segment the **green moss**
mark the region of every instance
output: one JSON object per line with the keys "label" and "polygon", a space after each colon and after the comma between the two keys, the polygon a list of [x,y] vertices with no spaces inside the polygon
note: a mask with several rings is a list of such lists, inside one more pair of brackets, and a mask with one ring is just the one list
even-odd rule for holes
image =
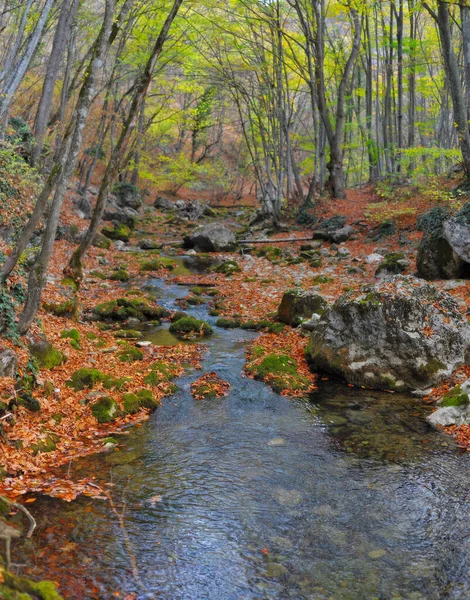
{"label": "green moss", "polygon": [[122,350],[117,354],[118,358],[121,362],[129,362],[127,363],[143,360],[144,356],[142,352],[139,349],[132,346],[128,346]]}
{"label": "green moss", "polygon": [[138,412],[141,408],[145,408],[149,409],[154,410],[159,406],[153,395],[151,391],[146,389],[142,389],[135,393],[128,393],[123,396],[123,401],[124,411],[128,414],[134,414]]}
{"label": "green moss", "polygon": [[264,257],[271,261],[276,261],[280,259],[282,255],[282,249],[278,247],[270,246],[265,246],[261,248],[256,250],[255,249],[255,254],[259,257]]}
{"label": "green moss", "polygon": [[74,372],[69,380],[66,381],[66,386],[74,389],[78,391],[88,388],[92,388],[98,383],[102,382],[105,378],[105,374],[97,369],[89,368],[83,368]]}
{"label": "green moss", "polygon": [[176,265],[174,261],[168,258],[159,258],[145,261],[141,263],[140,268],[141,271],[157,271],[161,269],[172,270],[176,268]]}
{"label": "green moss", "polygon": [[67,358],[60,351],[54,348],[50,342],[42,341],[33,344],[29,347],[31,354],[34,358],[39,369],[52,369],[63,364]]}
{"label": "green moss", "polygon": [[48,434],[45,439],[42,440],[36,444],[32,444],[31,447],[35,455],[39,453],[47,453],[52,452],[56,450],[57,444],[60,438],[54,434]]}
{"label": "green moss", "polygon": [[204,294],[205,290],[204,288],[196,286],[196,287],[191,288],[190,291],[193,294],[197,296],[200,296]]}
{"label": "green moss", "polygon": [[123,402],[124,412],[127,414],[136,414],[140,409],[140,401],[137,395],[133,393],[128,393],[123,395]]}
{"label": "green moss", "polygon": [[420,373],[427,377],[431,376],[438,372],[446,369],[446,365],[437,359],[434,358],[429,360],[426,364],[420,365],[418,369]]}
{"label": "green moss", "polygon": [[195,318],[191,316],[180,319],[171,324],[169,330],[176,335],[196,335],[202,337],[211,335],[213,332],[212,327],[207,322]]}
{"label": "green moss", "polygon": [[123,390],[129,382],[132,379],[127,377],[121,378],[115,378],[109,375],[104,375],[103,380],[103,387],[108,390]]}
{"label": "green moss", "polygon": [[70,340],[70,345],[76,349],[78,349],[77,350],[81,348],[80,343],[81,337],[79,331],[76,329],[72,329],[68,330],[63,330],[61,333],[61,338]]}
{"label": "green moss", "polygon": [[130,278],[130,276],[127,270],[122,268],[113,271],[108,278],[109,279],[113,281],[127,282]]}
{"label": "green moss", "polygon": [[241,324],[241,321],[237,319],[224,318],[222,317],[217,320],[215,324],[218,328],[219,327],[226,329],[238,328]]}
{"label": "green moss", "polygon": [[293,358],[283,354],[269,354],[258,364],[248,364],[246,370],[256,378],[265,381],[272,386],[275,391],[281,391],[285,389],[298,390],[308,389],[309,385],[308,379],[297,372],[297,364]]}
{"label": "green moss", "polygon": [[99,423],[104,423],[109,422],[117,418],[120,414],[118,405],[114,399],[109,396],[103,396],[97,401],[91,405],[91,411],[93,415]]}
{"label": "green moss", "polygon": [[167,317],[170,313],[168,310],[162,307],[150,305],[148,301],[141,298],[119,298],[119,299],[99,304],[93,308],[93,313],[97,319],[104,320],[124,321],[131,317],[139,319],[140,321],[151,320],[158,320]]}
{"label": "green moss", "polygon": [[313,281],[315,285],[331,283],[335,280],[331,277],[330,277],[323,275],[317,275],[319,276],[314,277]]}
{"label": "green moss", "polygon": [[237,262],[233,260],[229,260],[216,267],[213,269],[216,273],[228,275],[232,275],[233,273],[240,272],[241,270]]}
{"label": "green moss", "polygon": [[121,339],[140,339],[143,337],[143,333],[139,331],[130,329],[126,330],[119,330],[114,333],[114,337]]}
{"label": "green moss", "polygon": [[178,372],[178,368],[174,365],[168,364],[161,362],[154,362],[150,367],[152,371],[158,374],[161,379],[167,381],[173,379],[177,376]]}
{"label": "green moss", "polygon": [[33,582],[29,580],[12,574],[6,571],[1,571],[3,581],[0,585],[0,599],[5,600],[63,600],[62,596],[59,595],[53,582],[46,581],[38,582]]}
{"label": "green moss", "polygon": [[177,312],[173,313],[170,320],[173,322],[180,320],[180,319],[188,317],[188,314],[183,311],[175,311]]}
{"label": "green moss", "polygon": [[118,240],[122,241],[126,243],[129,241],[131,232],[129,227],[123,224],[117,224],[113,226],[107,226],[102,229],[103,235],[112,240]]}
{"label": "green moss", "polygon": [[97,339],[98,336],[95,333],[91,332],[90,332],[85,335],[86,339],[93,341]]}
{"label": "green moss", "polygon": [[65,278],[61,280],[61,285],[65,287],[70,288],[73,292],[77,292],[78,290],[78,288],[76,282],[71,278]]}
{"label": "green moss", "polygon": [[75,317],[78,311],[78,301],[76,297],[74,297],[65,300],[59,303],[43,303],[43,307],[45,311],[56,316],[60,317],[64,317],[71,318]]}
{"label": "green moss", "polygon": [[470,399],[468,393],[463,392],[460,385],[457,385],[445,395],[440,404],[441,407],[458,406],[464,406],[470,404]]}
{"label": "green moss", "polygon": [[186,298],[187,303],[190,305],[200,305],[205,303],[206,301],[202,296],[192,295],[191,295]]}

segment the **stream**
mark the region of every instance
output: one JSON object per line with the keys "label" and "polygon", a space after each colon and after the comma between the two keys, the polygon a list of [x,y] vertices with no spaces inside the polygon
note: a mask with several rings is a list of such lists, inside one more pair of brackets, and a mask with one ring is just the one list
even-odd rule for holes
{"label": "stream", "polygon": [[[121,524],[107,503],[83,498],[69,504],[50,498],[41,498],[33,505],[40,524],[33,540],[14,545],[14,558],[32,565],[27,574],[39,577],[60,571],[63,595],[70,599],[123,597],[134,592],[137,600],[156,598],[163,600],[404,599],[470,599],[470,457],[459,450],[450,438],[432,430],[424,419],[430,408],[412,397],[359,390],[329,381],[321,381],[318,390],[305,400],[288,399],[273,392],[268,386],[243,376],[245,347],[257,334],[241,330],[215,329],[203,361],[203,371],[193,371],[176,381],[179,392],[165,400],[148,422],[120,437],[121,451],[78,460],[71,468],[71,477],[79,478],[95,472],[99,481],[111,481],[117,505],[124,496],[127,506]],[[229,397],[195,402],[190,393],[190,382],[212,370],[232,385]],[[159,303],[173,309],[175,300],[187,294],[187,288],[149,279]],[[145,335],[157,345],[177,343],[165,325]],[[142,585],[136,584],[124,536],[130,537]],[[214,324],[204,304],[186,311]]]}

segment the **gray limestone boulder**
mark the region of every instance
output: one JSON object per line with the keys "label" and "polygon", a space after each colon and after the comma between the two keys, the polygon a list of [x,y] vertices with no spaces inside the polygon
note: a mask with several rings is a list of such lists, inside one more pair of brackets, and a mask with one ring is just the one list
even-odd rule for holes
{"label": "gray limestone boulder", "polygon": [[349,292],[340,297],[333,305],[327,308],[312,330],[309,348],[309,358],[314,368],[339,376],[350,383],[371,388],[401,391],[422,390],[431,387],[452,373],[456,368],[464,363],[470,343],[470,327],[451,296],[414,277],[397,276],[372,287],[367,287],[358,292]]}

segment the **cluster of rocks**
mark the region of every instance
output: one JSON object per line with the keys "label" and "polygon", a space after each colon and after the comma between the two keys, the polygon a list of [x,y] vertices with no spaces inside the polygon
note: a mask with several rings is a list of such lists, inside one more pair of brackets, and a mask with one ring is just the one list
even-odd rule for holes
{"label": "cluster of rocks", "polygon": [[214,216],[215,214],[214,210],[206,204],[197,200],[183,200],[181,199],[174,201],[165,197],[158,197],[154,204],[155,208],[164,211],[177,212],[181,218],[183,218],[192,221],[196,220],[204,216]]}

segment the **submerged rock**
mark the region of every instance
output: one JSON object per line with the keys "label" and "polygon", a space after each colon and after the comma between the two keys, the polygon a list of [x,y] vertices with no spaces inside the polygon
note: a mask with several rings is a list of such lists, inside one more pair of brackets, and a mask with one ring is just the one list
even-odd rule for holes
{"label": "submerged rock", "polygon": [[215,223],[210,225],[202,226],[184,238],[184,244],[186,248],[197,248],[201,251],[206,252],[220,252],[233,250],[236,244],[235,237],[232,231],[223,225]]}
{"label": "submerged rock", "polygon": [[452,373],[454,369],[465,362],[465,356],[470,343],[470,328],[451,296],[413,277],[397,276],[392,280],[358,292],[350,292],[340,297],[323,315],[316,323],[313,329],[309,346],[309,357],[313,367],[338,375],[350,383],[371,388],[402,391],[427,389]]}
{"label": "submerged rock", "polygon": [[307,291],[297,288],[288,291],[284,293],[281,303],[278,309],[278,320],[292,326],[297,326],[303,321],[311,318],[314,313],[318,314],[322,314],[327,305],[326,300],[320,295],[314,292]]}

